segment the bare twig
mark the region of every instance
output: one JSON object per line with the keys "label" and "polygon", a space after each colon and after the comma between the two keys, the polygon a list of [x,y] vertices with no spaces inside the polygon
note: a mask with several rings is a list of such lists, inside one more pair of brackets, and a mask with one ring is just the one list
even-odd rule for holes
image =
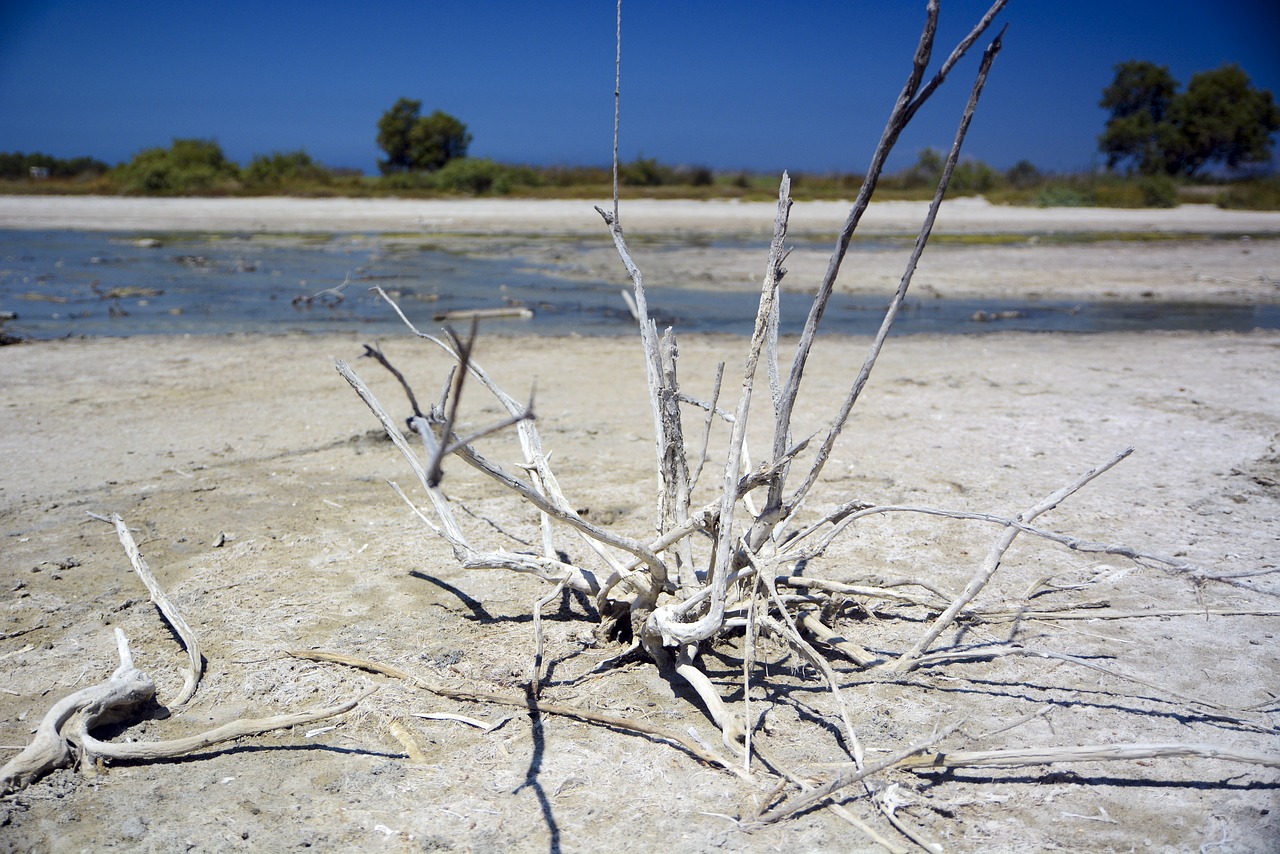
{"label": "bare twig", "polygon": [[109,520],[114,526],[120,541],[134,569],[148,590],[152,601],[165,619],[178,635],[188,655],[189,664],[184,673],[184,684],[177,697],[172,701],[172,705],[177,706],[184,704],[195,694],[204,668],[204,661],[198,637],[169,597],[159,585],[146,561],[140,552],[127,526],[118,514],[112,514]]}
{"label": "bare twig", "polygon": [[955,48],[944,65],[922,91],[920,86],[930,59],[936,33],[939,10],[939,0],[930,0],[926,22],[917,47],[912,69],[887,122],[857,197],[838,238],[826,271],[811,306],[778,407],[774,441],[775,454],[786,446],[792,412],[799,390],[805,366],[851,239],[872,198],[887,159],[902,132],[920,107],[942,83],[956,63],[989,27],[1008,0],[998,0]]}
{"label": "bare twig", "polygon": [[[937,618],[924,635],[911,649],[901,655],[892,666],[893,671],[902,672],[912,669],[912,661],[920,656],[941,634],[984,587],[997,570],[1004,555],[1020,531],[1018,527],[1010,526],[1004,531],[991,548],[984,562],[961,593],[943,613]],[[1087,472],[1072,483],[1053,493],[1015,518],[1019,523],[1029,523],[1038,516],[1054,508],[1068,497],[1130,455],[1134,449],[1130,447],[1119,452],[1104,464]]]}
{"label": "bare twig", "polygon": [[412,412],[414,417],[425,417],[417,402],[414,392],[402,373],[388,360],[379,347],[365,344],[364,348],[365,352],[363,356],[375,359],[395,377],[407,395]]}
{"label": "bare twig", "polygon": [[533,624],[535,647],[531,684],[532,695],[535,699],[539,697],[541,686],[541,674],[543,655],[543,641],[541,619],[542,609],[561,595],[565,587],[565,582],[561,581],[547,594],[536,602],[533,611]]}
{"label": "bare twig", "polygon": [[[789,505],[794,506],[801,502],[817,480],[845,423],[862,392],[903,303],[918,263],[927,245],[935,220],[948,188],[966,136],[991,67],[1001,48],[1001,37],[997,36],[984,53],[978,73],[933,198],[898,287],[889,305],[866,358],[841,408],[835,417],[805,479],[788,500]],[[774,450],[776,456],[789,442],[786,434],[790,423],[779,421],[776,427]],[[774,486],[771,500],[781,501],[781,484]],[[779,407],[780,416],[790,417],[790,409],[788,404]],[[824,287],[815,303],[815,308],[822,293],[827,293],[825,280]],[[997,3],[990,14],[994,14],[1003,3]],[[937,80],[939,84],[946,73],[940,71]],[[793,373],[792,380],[798,384],[799,376]],[[903,121],[909,121],[912,108]],[[971,38],[977,38],[977,28]]]}
{"label": "bare twig", "polygon": [[864,779],[901,763],[911,757],[923,752],[949,735],[962,725],[964,721],[958,721],[940,729],[930,737],[895,753],[886,759],[872,766],[838,775],[828,783],[797,796],[760,816],[758,823],[763,825],[777,822],[812,808],[835,793]]}
{"label": "bare twig", "polygon": [[446,327],[445,331],[458,354],[459,368],[455,373],[448,413],[441,432],[441,438],[427,469],[427,485],[432,488],[438,485],[442,477],[441,463],[448,450],[453,434],[462,392],[478,328],[478,322],[473,319],[468,338],[464,341],[450,328]]}

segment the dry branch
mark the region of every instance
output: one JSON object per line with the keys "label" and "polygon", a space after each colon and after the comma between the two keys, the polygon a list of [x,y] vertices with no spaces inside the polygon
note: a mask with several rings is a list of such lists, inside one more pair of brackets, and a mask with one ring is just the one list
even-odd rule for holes
{"label": "dry branch", "polygon": [[109,743],[100,741],[88,735],[89,726],[85,720],[73,721],[66,734],[81,747],[89,756],[120,760],[151,760],[177,757],[218,744],[241,738],[324,720],[354,709],[366,694],[334,705],[297,713],[288,713],[257,719],[238,719],[210,730],[195,735],[162,741]]}
{"label": "dry branch", "polygon": [[[963,591],[935,621],[921,639],[909,650],[901,655],[891,668],[898,672],[904,672],[913,668],[913,660],[919,657],[955,619],[958,614],[985,586],[997,570],[1004,555],[1020,531],[1017,526],[1008,526],[991,548],[984,562]],[[1119,452],[1104,464],[1087,472],[1075,481],[1050,495],[1015,518],[1018,523],[1028,523],[1057,506],[1092,480],[1109,470],[1132,453],[1134,449],[1130,447]]]}
{"label": "dry branch", "polygon": [[0,794],[7,794],[27,786],[53,769],[67,766],[78,756],[82,762],[115,759],[149,760],[175,757],[230,740],[329,718],[355,708],[361,697],[331,707],[255,720],[238,720],[198,735],[168,741],[111,743],[101,741],[89,735],[90,730],[104,724],[127,719],[141,706],[153,700],[155,693],[154,682],[146,673],[136,668],[124,633],[118,627],[115,631],[120,665],[106,681],[73,693],[55,703],[43,718],[30,745],[0,769]]}
{"label": "dry branch", "polygon": [[873,766],[838,775],[828,783],[793,798],[789,801],[759,816],[758,821],[761,825],[777,822],[812,808],[837,792],[875,774],[888,769],[924,751],[952,733],[962,725],[964,721],[957,721],[937,731],[929,738],[905,748]]}
{"label": "dry branch", "polygon": [[141,554],[127,526],[118,514],[112,514],[109,520],[114,526],[121,543],[135,570],[147,588],[153,602],[180,638],[188,655],[189,665],[184,674],[184,683],[182,689],[171,704],[175,706],[183,705],[192,697],[197,689],[204,667],[204,660],[198,638],[177,608],[159,585],[144,558]]}
{"label": "dry branch", "polygon": [[0,796],[27,786],[53,769],[70,765],[74,755],[65,730],[74,716],[81,716],[89,725],[123,718],[154,697],[155,687],[151,678],[134,666],[127,640],[122,630],[115,628],[120,665],[106,681],[75,692],[56,702],[43,717],[30,744],[0,769]]}

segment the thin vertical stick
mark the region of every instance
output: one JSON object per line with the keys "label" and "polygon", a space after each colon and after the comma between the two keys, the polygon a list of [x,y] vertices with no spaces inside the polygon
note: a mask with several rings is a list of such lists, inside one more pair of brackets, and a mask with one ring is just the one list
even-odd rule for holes
{"label": "thin vertical stick", "polygon": [[751,768],[753,723],[750,711],[751,670],[755,663],[758,634],[757,613],[759,597],[760,573],[756,572],[752,580],[752,589],[749,601],[744,642],[743,673],[744,769],[750,775]]}
{"label": "thin vertical stick", "polygon": [[707,415],[704,425],[700,454],[697,466],[690,479],[690,491],[696,486],[706,461],[711,429],[716,415],[723,378],[725,362],[718,362],[710,402],[707,408]]}
{"label": "thin vertical stick", "polygon": [[[667,450],[676,446],[683,447],[683,440],[679,430],[678,407],[674,423],[664,416],[665,402],[674,396],[676,389],[665,381],[656,324],[649,315],[642,275],[628,252],[620,221],[619,157],[622,17],[622,1],[618,0],[616,10],[615,102],[612,167],[613,179],[612,214],[596,208],[610,229],[615,246],[632,282],[634,299],[628,302],[638,323],[645,357],[646,372],[654,421],[657,464],[662,496],[673,496],[687,491],[687,468],[682,476],[667,464]],[[668,516],[660,511],[659,526],[665,528]],[[669,500],[663,507],[672,506]]]}
{"label": "thin vertical stick", "polygon": [[613,207],[613,223],[619,222],[619,148],[620,122],[620,96],[622,21],[622,0],[617,0],[616,17],[616,49],[615,72],[615,88],[614,95],[615,103],[613,133],[612,173]]}

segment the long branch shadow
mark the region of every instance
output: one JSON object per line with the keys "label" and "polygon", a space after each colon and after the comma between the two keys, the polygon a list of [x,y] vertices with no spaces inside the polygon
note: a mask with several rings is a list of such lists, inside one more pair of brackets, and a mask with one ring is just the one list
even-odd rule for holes
{"label": "long branch shadow", "polygon": [[1155,779],[1138,776],[1085,776],[1073,771],[1054,769],[1041,774],[1014,772],[1008,769],[984,768],[970,773],[957,773],[955,768],[936,774],[921,774],[919,785],[924,789],[943,782],[969,783],[979,785],[990,785],[994,783],[1025,784],[1042,784],[1046,783],[1069,784],[1093,787],[1107,786],[1120,788],[1196,790],[1205,791],[1231,791],[1280,790],[1280,781],[1240,780],[1245,775],[1237,775],[1221,780],[1189,779]]}
{"label": "long branch shadow", "polygon": [[530,706],[529,713],[532,729],[533,749],[525,779],[511,794],[515,795],[525,788],[530,788],[537,798],[549,831],[550,837],[549,851],[553,854],[561,854],[560,830],[556,821],[550,801],[538,778],[545,751],[545,737],[542,718],[534,706],[535,702],[531,685],[526,685],[526,699]]}
{"label": "long branch shadow", "polygon": [[301,752],[350,756],[363,756],[390,760],[407,758],[406,754],[359,748],[350,748],[333,745],[317,744],[286,745],[274,744],[237,744],[221,749],[214,747],[176,756],[147,759],[111,759],[111,765],[123,767],[183,763],[209,760],[217,757],[263,753],[290,752]]}
{"label": "long branch shadow", "polygon": [[[488,625],[503,623],[509,624],[530,623],[534,620],[532,613],[495,616],[486,609],[483,604],[455,586],[439,578],[416,569],[408,571],[410,576],[426,581],[453,595],[472,612],[463,618]],[[595,623],[599,621],[597,612],[589,597],[580,591],[566,589],[562,593],[558,607],[554,612],[544,612],[542,619],[549,622],[574,622],[583,621],[585,614],[586,622]],[[575,602],[582,614],[575,613],[573,606]]]}
{"label": "long branch shadow", "polygon": [[473,598],[460,589],[436,577],[419,570],[410,570],[409,575],[428,582],[453,595],[472,612],[472,618],[482,623],[494,622],[495,618],[484,607],[479,601]]}

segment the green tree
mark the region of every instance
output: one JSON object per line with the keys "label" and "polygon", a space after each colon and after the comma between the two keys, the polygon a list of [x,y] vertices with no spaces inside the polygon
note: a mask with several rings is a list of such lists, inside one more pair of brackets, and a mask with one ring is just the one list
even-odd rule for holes
{"label": "green tree", "polygon": [[921,150],[918,154],[916,163],[902,173],[903,185],[909,188],[916,188],[934,186],[938,183],[941,177],[945,163],[945,159],[942,153],[934,148],[930,147]]}
{"label": "green tree", "polygon": [[407,171],[411,170],[410,147],[410,137],[414,124],[419,117],[422,101],[402,98],[378,120],[377,146],[386,153],[388,159],[379,161],[380,171],[384,174]]}
{"label": "green tree", "polygon": [[1271,160],[1272,134],[1280,128],[1280,112],[1270,91],[1256,89],[1243,69],[1232,63],[1214,70],[1193,75],[1185,93],[1174,99],[1170,110],[1169,123],[1176,129],[1174,155],[1168,165],[1170,173],[1193,175],[1208,163],[1218,162],[1233,170]]}
{"label": "green tree", "polygon": [[1167,119],[1178,85],[1166,67],[1149,62],[1129,61],[1115,65],[1116,78],[1104,91],[1100,106],[1110,111],[1111,117],[1099,141],[1099,148],[1107,157],[1107,165],[1110,170],[1128,160],[1144,175],[1166,169],[1165,155],[1169,134]]}
{"label": "green tree", "polygon": [[1178,93],[1178,84],[1165,67],[1148,62],[1131,61],[1117,64],[1115,81],[1104,90],[1100,105],[1111,112],[1104,133],[1099,138],[1099,150],[1106,155],[1109,170],[1123,164],[1143,175],[1194,175],[1210,163],[1220,163],[1233,170],[1271,160],[1272,134],[1280,127],[1280,113],[1270,92],[1256,89],[1240,66],[1229,64],[1194,76],[1185,93]]}
{"label": "green tree", "polygon": [[402,97],[378,122],[377,144],[388,156],[378,163],[382,174],[417,171],[436,171],[451,160],[465,157],[472,138],[465,125],[455,117],[438,110],[425,117],[420,115],[421,101]]}
{"label": "green tree", "polygon": [[472,138],[463,123],[453,116],[437,110],[430,115],[419,119],[415,122],[410,135],[410,148],[412,168],[420,170],[434,171],[442,167],[451,160],[465,158]]}

